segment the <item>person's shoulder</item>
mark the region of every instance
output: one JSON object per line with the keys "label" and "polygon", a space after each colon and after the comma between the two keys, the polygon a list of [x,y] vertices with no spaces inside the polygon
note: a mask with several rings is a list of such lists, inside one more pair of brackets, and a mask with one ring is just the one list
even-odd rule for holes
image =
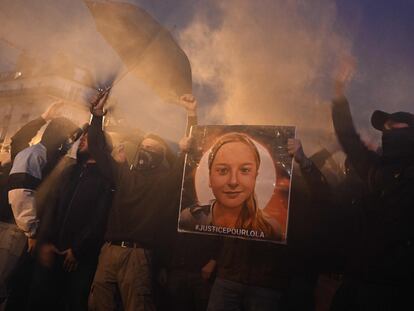
{"label": "person's shoulder", "polygon": [[185,208],[181,211],[180,218],[180,223],[184,226],[198,224],[206,224],[210,222],[211,222],[211,204],[207,204],[203,205],[199,203],[195,204]]}
{"label": "person's shoulder", "polygon": [[19,152],[16,156],[16,158],[19,158],[28,157],[31,155],[36,154],[40,154],[41,148],[40,146],[39,148],[39,144],[36,144],[25,148]]}
{"label": "person's shoulder", "polygon": [[27,157],[45,157],[47,152],[46,148],[43,144],[39,143],[38,143],[36,144],[35,144],[26,148],[19,152],[17,156],[21,155],[20,154]]}
{"label": "person's shoulder", "polygon": [[17,173],[28,173],[34,177],[41,178],[41,170],[46,163],[46,150],[44,146],[39,143],[26,148],[19,152],[14,160],[12,168],[10,174]]}
{"label": "person's shoulder", "polygon": [[191,214],[198,214],[202,213],[206,214],[206,215],[210,213],[211,205],[212,204],[205,204],[203,205],[199,203],[194,204],[186,208]]}

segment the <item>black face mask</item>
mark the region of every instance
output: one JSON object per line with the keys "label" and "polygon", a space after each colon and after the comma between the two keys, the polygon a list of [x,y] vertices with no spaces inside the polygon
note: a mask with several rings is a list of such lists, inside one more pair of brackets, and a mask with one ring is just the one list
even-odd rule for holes
{"label": "black face mask", "polygon": [[135,168],[141,170],[145,170],[154,169],[159,167],[163,161],[164,157],[162,153],[159,153],[139,148],[138,153],[137,151],[136,161],[133,166]]}
{"label": "black face mask", "polygon": [[403,128],[387,130],[384,130],[382,136],[382,142],[383,156],[386,158],[397,158],[395,159],[414,157],[414,127],[410,127],[406,128]]}
{"label": "black face mask", "polygon": [[88,160],[92,158],[89,152],[85,151],[87,152],[79,152],[79,150],[76,154],[76,158],[78,163],[84,163],[88,161]]}

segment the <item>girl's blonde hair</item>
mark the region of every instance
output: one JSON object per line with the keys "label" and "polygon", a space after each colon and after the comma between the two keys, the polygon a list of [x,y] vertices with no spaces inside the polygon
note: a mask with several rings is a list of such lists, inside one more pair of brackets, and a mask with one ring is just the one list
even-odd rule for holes
{"label": "girl's blonde hair", "polygon": [[[273,236],[275,235],[275,231],[269,223],[265,219],[261,210],[257,206],[255,191],[253,191],[246,201],[243,204],[243,206],[239,216],[236,222],[236,227],[242,229],[262,231],[266,237]],[[211,174],[212,166],[217,153],[223,145],[235,142],[239,142],[248,146],[254,155],[255,159],[257,172],[260,166],[260,155],[256,146],[250,138],[245,134],[235,132],[231,132],[223,135],[216,140],[209,154],[208,161],[209,173]]]}

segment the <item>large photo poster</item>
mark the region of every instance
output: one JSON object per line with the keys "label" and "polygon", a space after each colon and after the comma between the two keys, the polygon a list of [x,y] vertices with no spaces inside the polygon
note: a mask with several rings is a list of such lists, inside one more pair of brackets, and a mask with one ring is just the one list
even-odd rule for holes
{"label": "large photo poster", "polygon": [[234,125],[230,126],[214,125],[207,126],[196,126],[192,128],[193,145],[187,156],[183,176],[178,231],[202,234],[218,235],[253,240],[269,241],[277,243],[286,244],[289,209],[290,189],[292,172],[292,157],[288,154],[287,145],[288,138],[295,138],[295,127],[289,126],[254,126]]}

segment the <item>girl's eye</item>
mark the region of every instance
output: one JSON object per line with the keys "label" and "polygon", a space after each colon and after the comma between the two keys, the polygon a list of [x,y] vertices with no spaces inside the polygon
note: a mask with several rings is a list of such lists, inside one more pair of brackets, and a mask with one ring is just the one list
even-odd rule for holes
{"label": "girl's eye", "polygon": [[240,169],[242,173],[246,174],[251,172],[251,168],[247,167],[243,167]]}
{"label": "girl's eye", "polygon": [[220,175],[224,175],[228,173],[228,168],[218,168],[217,171]]}

